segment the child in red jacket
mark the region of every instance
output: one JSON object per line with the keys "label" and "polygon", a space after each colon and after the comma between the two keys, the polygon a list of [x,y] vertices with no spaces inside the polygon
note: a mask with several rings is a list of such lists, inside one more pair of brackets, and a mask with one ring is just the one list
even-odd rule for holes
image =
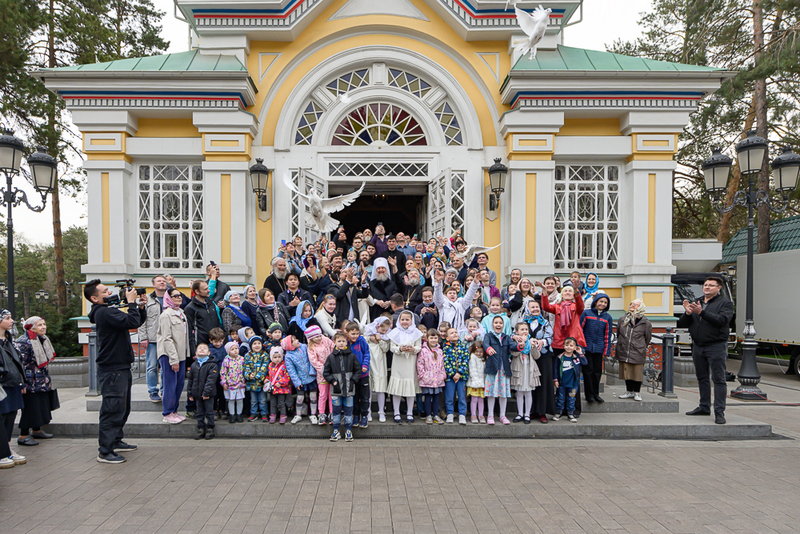
{"label": "child in red jacket", "polygon": [[287,400],[291,392],[291,379],[286,369],[285,363],[283,357],[284,355],[282,347],[273,347],[270,351],[270,358],[271,362],[268,367],[268,376],[264,386],[264,391],[270,394],[270,414],[269,423],[275,423],[278,415],[278,411],[280,411],[280,424],[285,424],[287,419]]}

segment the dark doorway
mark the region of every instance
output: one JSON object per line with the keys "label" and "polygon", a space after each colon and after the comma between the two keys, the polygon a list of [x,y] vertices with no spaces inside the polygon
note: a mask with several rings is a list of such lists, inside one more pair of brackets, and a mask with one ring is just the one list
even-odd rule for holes
{"label": "dark doorway", "polygon": [[425,196],[421,195],[391,195],[364,192],[354,203],[343,210],[333,215],[337,219],[343,224],[349,237],[367,228],[374,229],[378,223],[382,223],[388,233],[396,233],[401,231],[409,235],[417,234],[419,223],[418,218],[419,208]]}

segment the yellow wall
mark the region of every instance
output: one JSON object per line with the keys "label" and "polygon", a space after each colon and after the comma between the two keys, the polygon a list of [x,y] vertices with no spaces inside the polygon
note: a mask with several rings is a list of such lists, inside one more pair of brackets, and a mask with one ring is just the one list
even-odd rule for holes
{"label": "yellow wall", "polygon": [[618,136],[622,135],[620,131],[619,119],[615,118],[565,118],[563,126],[560,129],[558,135],[567,136]]}
{"label": "yellow wall", "polygon": [[172,138],[194,138],[202,136],[194,125],[191,117],[187,118],[143,118],[138,118],[138,128],[136,134],[137,137]]}

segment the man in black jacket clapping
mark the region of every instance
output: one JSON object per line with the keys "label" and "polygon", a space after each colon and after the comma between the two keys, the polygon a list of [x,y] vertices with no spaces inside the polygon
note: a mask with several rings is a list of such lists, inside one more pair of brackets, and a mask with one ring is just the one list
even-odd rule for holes
{"label": "man in black jacket clapping", "polygon": [[102,400],[99,416],[99,453],[96,461],[103,463],[123,463],[125,458],[116,453],[136,450],[137,446],[128,444],[123,441],[123,429],[131,410],[131,395],[132,377],[131,368],[134,358],[130,337],[130,330],[138,329],[146,320],[144,300],[139,298],[135,289],[131,289],[126,292],[126,300],[131,303],[126,312],[119,308],[109,306],[106,299],[111,296],[111,291],[98,278],[87,283],[84,288],[84,297],[93,304],[89,316],[90,322],[96,325],[97,333],[97,377]]}
{"label": "man in black jacket clapping", "polygon": [[714,385],[714,406],[715,424],[726,424],[724,416],[727,392],[726,377],[727,342],[730,331],[730,325],[734,312],[732,302],[720,293],[724,282],[719,277],[711,276],[704,281],[703,288],[704,297],[694,302],[683,301],[685,312],[678,320],[677,327],[688,327],[692,340],[692,355],[701,398],[698,407],[686,413],[686,415],[711,415],[711,398],[709,372]]}

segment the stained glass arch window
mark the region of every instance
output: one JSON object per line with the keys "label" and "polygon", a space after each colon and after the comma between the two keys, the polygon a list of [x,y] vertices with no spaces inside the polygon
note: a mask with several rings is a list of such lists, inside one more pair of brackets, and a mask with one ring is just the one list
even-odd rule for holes
{"label": "stained glass arch window", "polygon": [[332,144],[340,146],[424,146],[428,144],[424,131],[418,121],[408,111],[392,103],[380,102],[373,102],[358,107],[347,114],[336,128],[333,135]]}

